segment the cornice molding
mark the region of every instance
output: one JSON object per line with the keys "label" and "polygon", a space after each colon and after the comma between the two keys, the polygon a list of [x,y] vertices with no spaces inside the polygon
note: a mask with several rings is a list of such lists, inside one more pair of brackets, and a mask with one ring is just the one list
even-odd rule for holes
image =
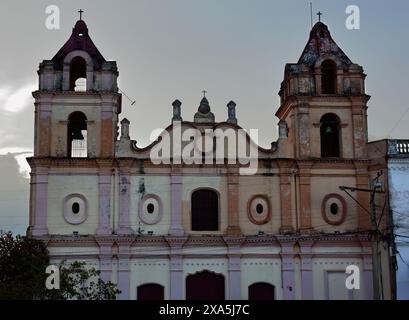
{"label": "cornice molding", "polygon": [[164,247],[168,247],[176,244],[184,248],[206,246],[217,246],[227,248],[229,243],[239,246],[245,247],[270,245],[275,246],[281,246],[281,244],[290,242],[304,244],[308,246],[332,246],[334,242],[338,244],[353,245],[370,241],[370,237],[369,233],[363,232],[359,234],[327,234],[321,233],[301,235],[242,235],[238,237],[223,235],[215,235],[201,236],[197,235],[183,236],[120,236],[116,235],[98,236],[88,235],[90,236],[59,235],[36,237],[35,238],[46,242],[49,247],[79,247],[88,246],[97,248],[103,246],[112,245],[115,243],[137,247],[155,246]]}

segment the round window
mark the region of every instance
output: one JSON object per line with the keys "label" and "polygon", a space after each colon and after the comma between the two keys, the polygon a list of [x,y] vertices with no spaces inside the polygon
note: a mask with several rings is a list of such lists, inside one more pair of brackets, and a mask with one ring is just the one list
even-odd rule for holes
{"label": "round window", "polygon": [[260,203],[256,205],[256,211],[258,214],[262,214],[263,212],[263,208],[264,210],[262,203],[261,205]]}
{"label": "round window", "polygon": [[82,223],[86,220],[88,216],[87,207],[87,203],[86,199],[83,195],[79,194],[70,194],[65,198],[63,202],[64,210],[63,212],[64,218],[68,223],[76,225]]}
{"label": "round window", "polygon": [[146,224],[151,225],[158,223],[162,217],[162,203],[160,199],[157,195],[153,194],[145,194],[145,196],[140,200],[139,205],[139,217],[142,222]]}
{"label": "round window", "polygon": [[80,206],[78,202],[74,202],[72,205],[72,211],[74,214],[78,214],[80,210]]}
{"label": "round window", "polygon": [[325,221],[329,224],[334,225],[339,225],[343,223],[345,219],[346,213],[346,202],[343,197],[337,194],[333,193],[334,194],[329,194],[325,196],[322,202],[322,216]]}
{"label": "round window", "polygon": [[261,225],[265,224],[270,221],[271,215],[270,203],[268,197],[267,197],[263,195],[256,195],[251,198],[248,203],[248,216],[250,221],[254,224]]}
{"label": "round window", "polygon": [[336,215],[338,212],[338,205],[336,203],[332,203],[330,206],[330,210],[331,214]]}
{"label": "round window", "polygon": [[150,202],[147,206],[147,211],[149,214],[153,214],[154,210],[155,210],[155,206],[151,203]]}

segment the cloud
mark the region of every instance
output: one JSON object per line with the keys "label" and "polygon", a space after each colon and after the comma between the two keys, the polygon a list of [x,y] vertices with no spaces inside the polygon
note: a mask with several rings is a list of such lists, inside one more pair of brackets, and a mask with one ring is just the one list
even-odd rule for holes
{"label": "cloud", "polygon": [[19,166],[17,158],[18,158],[22,161],[23,154],[14,154],[10,153],[5,155],[0,155],[0,175],[3,179],[0,179],[0,229],[7,231],[12,231],[16,234],[24,234],[28,225],[29,219],[29,180],[24,177],[21,173],[21,166]]}
{"label": "cloud", "polygon": [[34,156],[32,152],[29,153],[22,153],[15,155],[15,160],[17,161],[19,168],[19,173],[25,178],[29,179],[30,177],[30,173],[31,169],[26,159],[28,157]]}
{"label": "cloud", "polygon": [[0,134],[1,138],[0,143],[0,154],[6,154],[10,152],[31,152],[33,141],[34,112],[33,104],[34,100],[32,97],[31,92],[37,89],[34,79],[24,80],[25,81],[16,80],[16,83],[9,83],[6,85],[0,85]]}
{"label": "cloud", "polygon": [[0,148],[0,157],[3,155],[9,155],[7,156],[13,155],[15,160],[16,160],[19,168],[19,172],[24,178],[29,179],[30,177],[29,172],[30,174],[31,169],[26,159],[28,157],[32,157],[33,155],[33,151],[31,150],[25,149],[23,148],[13,147],[11,148]]}
{"label": "cloud", "polygon": [[16,153],[20,154],[25,153],[32,153],[32,150],[28,149],[29,148],[13,147],[6,147],[4,148],[0,148],[0,155],[6,155],[10,153]]}
{"label": "cloud", "polygon": [[4,101],[7,97],[9,94],[11,90],[11,87],[9,86],[2,86],[4,87],[0,87],[0,102]]}
{"label": "cloud", "polygon": [[21,112],[24,108],[28,106],[31,99],[32,99],[31,92],[36,89],[36,83],[29,82],[18,88],[11,88],[10,86],[0,87],[0,104],[5,112],[17,113]]}

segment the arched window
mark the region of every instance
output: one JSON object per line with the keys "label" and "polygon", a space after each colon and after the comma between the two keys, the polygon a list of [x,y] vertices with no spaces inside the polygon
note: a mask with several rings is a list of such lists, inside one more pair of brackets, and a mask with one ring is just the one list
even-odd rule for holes
{"label": "arched window", "polygon": [[268,283],[261,282],[257,283],[254,283],[248,287],[248,300],[273,300],[275,299],[274,292],[274,286]]}
{"label": "arched window", "polygon": [[337,77],[337,68],[335,62],[331,60],[325,60],[321,65],[321,82],[322,86],[321,90],[323,94],[334,94],[336,93]]}
{"label": "arched window", "polygon": [[206,270],[192,275],[189,275],[186,279],[186,300],[225,300],[225,280],[223,275],[213,273]]}
{"label": "arched window", "polygon": [[72,59],[70,66],[70,91],[86,91],[86,61],[81,57],[76,57]]}
{"label": "arched window", "polygon": [[321,150],[321,157],[340,157],[340,123],[339,119],[336,115],[332,114],[325,114],[320,121],[320,128]]}
{"label": "arched window", "polygon": [[163,286],[158,284],[153,283],[151,284],[147,284],[141,285],[137,287],[137,300],[164,300],[164,288]]}
{"label": "arched window", "polygon": [[81,112],[76,111],[72,113],[69,117],[68,122],[67,145],[67,156],[70,157],[81,157],[79,158],[87,157],[87,129],[86,116]]}
{"label": "arched window", "polygon": [[201,189],[193,192],[191,202],[192,227],[192,231],[217,231],[219,228],[219,213],[218,194],[214,191],[205,189]]}

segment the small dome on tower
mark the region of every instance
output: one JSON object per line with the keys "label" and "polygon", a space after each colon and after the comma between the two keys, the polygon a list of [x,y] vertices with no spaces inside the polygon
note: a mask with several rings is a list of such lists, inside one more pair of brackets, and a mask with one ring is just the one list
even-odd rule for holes
{"label": "small dome on tower", "polygon": [[211,112],[210,105],[206,97],[204,96],[200,102],[200,104],[198,108],[198,112],[195,114],[194,118],[194,122],[199,123],[214,123],[215,121],[215,117],[213,113]]}
{"label": "small dome on tower", "polygon": [[206,114],[210,112],[210,106],[208,101],[206,97],[203,97],[200,103],[198,110],[201,113]]}

